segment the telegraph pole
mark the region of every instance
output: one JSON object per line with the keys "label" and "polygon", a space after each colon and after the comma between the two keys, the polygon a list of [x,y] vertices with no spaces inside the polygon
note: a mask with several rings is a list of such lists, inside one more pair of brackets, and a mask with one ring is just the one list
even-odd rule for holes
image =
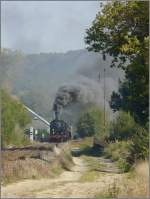
{"label": "telegraph pole", "polygon": [[106,87],[105,76],[105,65],[104,67],[104,135],[105,133],[105,116],[106,118],[105,113],[105,104],[106,98],[105,100],[106,96],[105,98],[106,90],[105,92]]}
{"label": "telegraph pole", "polygon": [[[105,117],[106,113],[104,112],[106,112],[105,108],[106,110],[106,85],[105,76],[105,72],[106,70],[104,65],[104,93],[103,91],[104,97],[104,102],[103,107],[104,105],[103,110],[104,114],[103,112],[104,116],[104,120],[103,122],[104,128],[104,134],[105,132],[106,124],[105,119],[106,121],[106,115]],[[99,83],[100,81],[100,73],[99,71],[98,77]]]}

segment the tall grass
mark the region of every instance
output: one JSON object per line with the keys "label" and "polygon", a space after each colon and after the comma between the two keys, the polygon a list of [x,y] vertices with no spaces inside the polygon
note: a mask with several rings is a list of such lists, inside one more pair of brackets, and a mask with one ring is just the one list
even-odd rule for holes
{"label": "tall grass", "polygon": [[121,180],[123,181],[117,182],[115,179],[113,183],[108,187],[102,192],[99,192],[95,194],[95,197],[98,198],[149,198],[149,167],[148,162],[144,161],[145,162],[140,162],[136,164],[133,170],[126,174],[126,176]]}

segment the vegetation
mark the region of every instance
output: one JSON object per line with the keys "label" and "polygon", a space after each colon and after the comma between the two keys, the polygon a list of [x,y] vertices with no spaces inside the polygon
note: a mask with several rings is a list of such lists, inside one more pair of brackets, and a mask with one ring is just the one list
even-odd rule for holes
{"label": "vegetation", "polygon": [[109,136],[107,138],[108,143],[109,143],[104,150],[105,151],[105,155],[115,161],[118,161],[118,166],[123,169],[121,170],[127,171],[133,163],[134,163],[139,159],[148,159],[149,144],[148,131],[135,122],[133,118],[129,113],[123,112],[122,111],[118,113],[118,115],[115,120],[111,126],[111,132]]}
{"label": "vegetation", "polygon": [[129,170],[130,166],[130,164],[128,162],[129,157],[131,157],[131,153],[130,149],[131,145],[131,141],[117,141],[113,143],[110,143],[106,148],[105,146],[104,153],[107,158],[111,158],[113,161],[117,161],[117,165],[121,171],[125,172]]}
{"label": "vegetation", "polygon": [[129,112],[127,112],[119,111],[117,116],[113,122],[111,122],[111,128],[109,138],[110,141],[121,140],[125,140],[132,139],[136,132],[136,125],[138,124],[136,124],[134,119]]}
{"label": "vegetation", "polygon": [[54,149],[55,145],[53,144],[48,144],[43,146],[42,144],[34,145],[36,146],[32,145],[27,147],[23,150],[5,151],[2,152],[2,184],[6,184],[25,179],[32,179],[49,178],[53,178],[58,176],[65,170],[70,170],[73,165],[73,163],[68,146],[66,146],[62,149],[60,149],[61,151],[62,152],[58,155],[55,154]]}
{"label": "vegetation", "polygon": [[132,198],[130,197],[137,198],[148,198],[149,194],[148,183],[149,185],[148,178],[149,174],[148,176],[149,169],[148,162],[140,162],[135,166],[134,170],[130,171],[124,178],[121,182],[118,182],[114,180],[114,183],[108,187],[105,191],[101,192],[99,192],[94,196],[97,198]]}
{"label": "vegetation", "polygon": [[[26,105],[45,118],[49,119],[53,117],[53,113],[46,107],[52,107],[53,100],[54,94],[58,88],[64,81],[69,76],[67,75],[75,74],[78,81],[78,75],[80,74],[93,80],[93,74],[97,74],[99,72],[103,73],[103,69],[98,68],[99,65],[105,65],[107,69],[109,66],[107,60],[105,63],[102,59],[98,54],[89,52],[86,50],[77,50],[64,53],[51,53],[29,54],[25,54],[21,52],[8,49],[2,49],[0,55],[0,87],[8,90],[19,98]],[[112,70],[110,74],[105,75],[109,77],[116,80],[116,73],[119,77],[121,72],[117,70]],[[71,124],[74,118],[75,112],[71,110],[70,113],[72,116],[67,118]],[[50,87],[51,83],[54,85]],[[91,65],[93,66],[91,69]]]}
{"label": "vegetation", "polygon": [[115,121],[112,122],[109,134],[106,139],[108,144],[104,151],[107,156],[114,160],[118,161],[118,166],[125,171],[128,170],[130,165],[131,165],[139,159],[148,159],[148,148],[149,144],[148,139],[148,131],[149,101],[148,103],[149,95],[149,62],[148,57],[149,51],[148,47],[149,39],[149,1],[122,1],[114,0],[104,5],[101,10],[97,15],[90,28],[86,32],[85,42],[89,51],[99,52],[103,55],[103,59],[106,60],[106,55],[112,56],[111,67],[121,68],[125,73],[125,78],[120,83],[118,92],[113,92],[111,97],[110,106],[115,112],[119,111]]}
{"label": "vegetation", "polygon": [[148,121],[148,100],[149,94],[148,90],[149,74],[149,66],[148,56],[149,52],[148,48],[149,38],[149,1],[122,1],[114,0],[103,7],[102,11],[98,13],[90,28],[86,32],[85,42],[88,45],[87,48],[92,51],[101,52],[105,60],[106,53],[112,56],[112,60],[111,67],[118,67],[122,68],[125,72],[126,78],[124,82],[120,82],[120,88],[118,92],[119,93],[113,92],[112,97],[110,104],[114,111],[121,109],[129,112],[134,116],[135,120],[143,125]]}
{"label": "vegetation", "polygon": [[[105,137],[104,126],[104,121],[103,112],[97,108],[93,107],[84,111],[81,115],[78,121],[77,126],[77,132],[81,138],[86,137],[94,136],[97,137],[101,138]],[[106,132],[108,132],[108,129],[106,129]]]}
{"label": "vegetation", "polygon": [[79,181],[83,183],[86,182],[92,182],[96,180],[99,176],[97,172],[96,171],[92,171],[88,172],[90,171],[85,171],[81,176],[79,180]]}
{"label": "vegetation", "polygon": [[1,128],[2,134],[2,147],[5,147],[9,145],[13,146],[20,146],[24,145],[29,144],[29,140],[25,137],[24,132],[24,128],[30,121],[30,119],[26,112],[26,111],[20,102],[12,97],[7,93],[5,91],[1,90],[2,107],[1,112],[1,118],[2,124]]}

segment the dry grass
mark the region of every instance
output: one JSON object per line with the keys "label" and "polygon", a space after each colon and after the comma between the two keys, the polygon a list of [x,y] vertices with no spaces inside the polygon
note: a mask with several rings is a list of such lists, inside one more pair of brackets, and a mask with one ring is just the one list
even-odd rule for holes
{"label": "dry grass", "polygon": [[85,161],[87,166],[88,166],[89,170],[99,170],[102,168],[100,167],[106,166],[104,164],[100,162],[97,158],[90,156],[83,156],[85,155],[81,156],[84,161]]}
{"label": "dry grass", "polygon": [[89,171],[85,171],[81,176],[79,180],[79,182],[85,183],[83,182],[92,182],[96,181],[99,177],[98,172],[94,171],[90,171],[89,173]]}
{"label": "dry grass", "polygon": [[26,149],[18,150],[12,150],[3,151],[2,154],[2,184],[6,184],[14,182],[25,179],[31,179],[48,178],[52,178],[58,176],[64,169],[69,170],[73,164],[72,161],[70,154],[65,151],[70,149],[66,148],[61,151],[60,155],[56,155],[54,151],[52,151],[52,148],[48,146],[43,148],[43,146],[38,147],[34,146],[33,148],[33,146]]}
{"label": "dry grass", "polygon": [[102,192],[98,192],[95,196],[97,198],[149,198],[149,169],[148,162],[144,161],[146,162],[141,162],[137,163],[133,170],[125,175],[122,182],[114,181],[114,183],[109,186],[106,190]]}
{"label": "dry grass", "polygon": [[58,163],[58,161],[53,162],[53,164],[51,164],[45,161],[38,159],[34,159],[28,158],[24,160],[6,161],[2,164],[3,180],[3,184],[12,183],[10,182],[15,182],[22,179],[37,179],[43,177],[47,178],[48,177],[52,177],[50,178],[57,176],[57,174],[61,173],[61,169],[62,170]]}
{"label": "dry grass", "polygon": [[120,191],[120,196],[125,197],[135,197],[148,198],[149,194],[149,167],[148,162],[144,161],[146,162],[141,162],[137,163],[137,164],[132,172],[129,173],[123,183],[123,185]]}
{"label": "dry grass", "polygon": [[83,139],[77,140],[70,141],[72,142],[70,143],[72,148],[78,147],[79,148],[82,150],[88,147],[92,147],[93,145],[93,137],[88,137]]}

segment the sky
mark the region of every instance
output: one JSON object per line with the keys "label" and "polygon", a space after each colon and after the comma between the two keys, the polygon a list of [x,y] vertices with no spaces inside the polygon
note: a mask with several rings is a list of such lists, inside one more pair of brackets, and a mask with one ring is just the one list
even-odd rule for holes
{"label": "sky", "polygon": [[85,48],[84,38],[85,34],[85,30],[90,26],[96,15],[100,9],[100,2],[96,1],[61,1],[63,2],[55,1],[44,2],[40,1],[34,1],[28,2],[22,1],[2,1],[2,5],[1,32],[1,44],[3,48],[10,48],[16,50],[20,50],[26,53],[54,52],[66,52],[72,50],[82,49]]}

